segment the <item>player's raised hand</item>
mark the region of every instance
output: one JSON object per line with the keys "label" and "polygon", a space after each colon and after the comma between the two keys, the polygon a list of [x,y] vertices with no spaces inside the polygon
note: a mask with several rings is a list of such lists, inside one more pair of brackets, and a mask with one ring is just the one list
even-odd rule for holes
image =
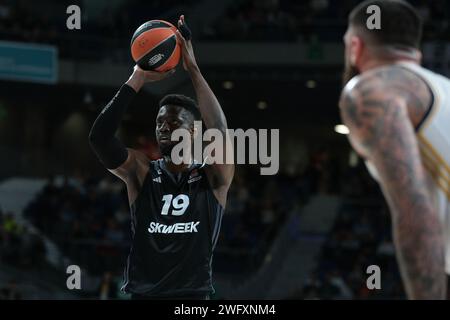
{"label": "player's raised hand", "polygon": [[154,82],[162,80],[166,78],[175,73],[175,69],[169,70],[165,72],[147,71],[142,69],[137,65],[135,65],[132,74],[127,82],[127,84],[131,86],[135,91],[139,91],[144,84],[148,82]]}
{"label": "player's raised hand", "polygon": [[147,82],[153,82],[162,80],[168,77],[174,73],[175,73],[175,69],[172,69],[165,72],[149,71],[144,70],[137,65],[135,65],[132,76],[135,76],[140,78],[144,80],[145,84]]}
{"label": "player's raised hand", "polygon": [[181,15],[178,21],[178,29],[176,33],[179,42],[181,46],[183,62],[183,66],[185,70],[189,71],[197,68],[197,65],[192,45],[191,36],[191,32],[185,21],[184,15]]}

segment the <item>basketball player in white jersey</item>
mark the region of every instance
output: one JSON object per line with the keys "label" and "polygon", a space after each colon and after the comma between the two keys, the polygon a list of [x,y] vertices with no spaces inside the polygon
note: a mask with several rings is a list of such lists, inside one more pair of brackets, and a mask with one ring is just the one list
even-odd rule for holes
{"label": "basketball player in white jersey", "polygon": [[[349,27],[344,37],[346,68],[343,79],[345,84],[340,101],[341,117],[350,130],[349,138],[353,147],[366,161],[370,172],[379,183],[390,207],[396,255],[405,289],[409,299],[444,299],[446,295],[447,280],[446,273],[450,273],[450,102],[450,80],[421,67],[421,53],[419,49],[422,31],[422,22],[414,8],[406,2],[398,0],[371,0],[362,3],[352,10],[349,17]],[[369,16],[366,8],[371,5],[377,5],[381,10],[381,29],[370,30],[366,23]]]}

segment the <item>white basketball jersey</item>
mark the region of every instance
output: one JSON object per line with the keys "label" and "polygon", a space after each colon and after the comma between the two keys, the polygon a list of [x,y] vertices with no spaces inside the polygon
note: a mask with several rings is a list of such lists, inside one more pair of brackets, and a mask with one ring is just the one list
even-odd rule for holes
{"label": "white basketball jersey", "polygon": [[[416,132],[423,165],[428,175],[428,186],[431,191],[435,205],[437,209],[443,226],[446,243],[446,272],[450,275],[450,81],[447,77],[442,76],[413,63],[408,63],[402,62],[398,64],[414,73],[424,80],[428,85],[432,92],[434,100],[430,110]],[[372,163],[366,162],[369,171],[378,181],[378,175]]]}

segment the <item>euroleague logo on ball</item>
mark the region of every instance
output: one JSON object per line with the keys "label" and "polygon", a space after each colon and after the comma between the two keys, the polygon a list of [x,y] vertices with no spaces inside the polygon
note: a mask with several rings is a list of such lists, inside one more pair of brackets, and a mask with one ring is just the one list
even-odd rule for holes
{"label": "euroleague logo on ball", "polygon": [[158,54],[157,54],[150,58],[148,62],[149,66],[152,66],[159,62],[160,60],[164,58],[164,54],[160,53]]}

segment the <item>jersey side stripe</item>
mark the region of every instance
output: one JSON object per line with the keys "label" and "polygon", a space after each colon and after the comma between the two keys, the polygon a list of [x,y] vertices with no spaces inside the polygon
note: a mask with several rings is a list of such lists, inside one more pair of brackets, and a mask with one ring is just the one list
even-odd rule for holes
{"label": "jersey side stripe", "polygon": [[416,65],[412,66],[408,63],[399,63],[400,66],[412,72],[424,82],[425,82],[428,87],[431,91],[432,96],[433,100],[429,111],[421,121],[419,126],[416,131],[419,135],[424,132],[426,128],[430,125],[432,121],[438,113],[441,106],[441,101],[442,99],[438,89],[428,77],[424,76],[421,72],[416,69]]}
{"label": "jersey side stripe", "polygon": [[425,168],[432,178],[436,185],[447,197],[450,201],[450,193],[448,181],[446,181],[447,183],[444,182],[439,172],[434,165],[429,162],[428,160],[424,160],[423,163]]}
{"label": "jersey side stripe", "polygon": [[440,177],[444,180],[450,185],[450,172],[446,170],[442,163],[437,159],[433,157],[430,153],[423,149],[421,149],[421,156],[423,161],[427,161],[429,165],[431,165],[434,169],[434,171],[439,172]]}
{"label": "jersey side stripe", "polygon": [[450,172],[450,168],[449,164],[445,160],[436,150],[428,140],[427,138],[421,135],[418,135],[418,138],[421,143],[421,147],[425,149],[436,159],[437,163],[441,164],[445,169],[449,174]]}
{"label": "jersey side stripe", "polygon": [[215,221],[216,220],[213,233],[213,248],[214,248],[217,242],[219,234],[220,224],[221,226],[222,216],[223,216],[222,211],[220,208],[221,207],[217,207],[216,217]]}

